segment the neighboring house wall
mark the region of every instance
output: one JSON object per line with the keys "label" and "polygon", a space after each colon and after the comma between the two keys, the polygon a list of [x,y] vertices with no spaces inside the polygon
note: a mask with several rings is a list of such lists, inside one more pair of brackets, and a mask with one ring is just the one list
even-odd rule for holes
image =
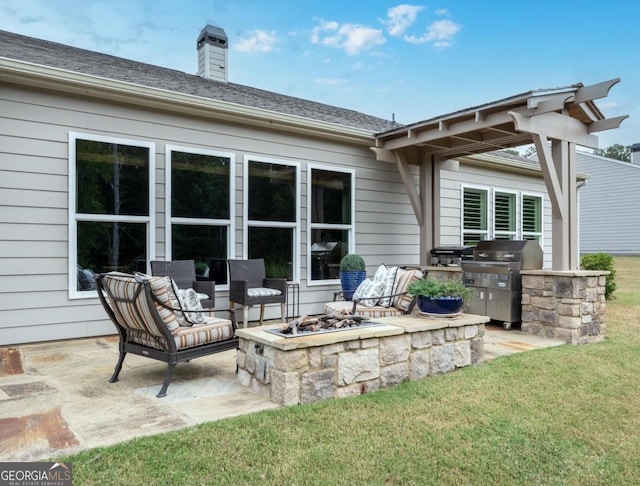
{"label": "neighboring house wall", "polygon": [[579,190],[580,217],[579,221],[580,253],[585,254],[599,252],[604,252],[616,255],[640,255],[640,217],[638,211],[640,207],[640,166],[579,151],[576,158],[578,171],[589,176],[586,185]]}
{"label": "neighboring house wall", "polygon": [[[69,132],[153,143],[155,152],[155,254],[151,258],[165,259],[165,179],[164,174],[166,145],[205,149],[235,154],[235,238],[231,257],[243,258],[243,163],[245,155],[294,162],[300,166],[300,211],[297,272],[301,285],[301,313],[320,313],[323,303],[331,299],[339,283],[307,286],[307,164],[355,170],[355,250],[364,257],[371,273],[379,263],[418,263],[419,229],[395,165],[376,161],[368,147],[329,141],[318,138],[297,136],[119,104],[3,84],[0,100],[0,294],[0,345],[6,344],[103,335],[114,331],[96,297],[69,298],[68,239]],[[227,307],[227,291],[222,287],[216,294],[216,307]]]}

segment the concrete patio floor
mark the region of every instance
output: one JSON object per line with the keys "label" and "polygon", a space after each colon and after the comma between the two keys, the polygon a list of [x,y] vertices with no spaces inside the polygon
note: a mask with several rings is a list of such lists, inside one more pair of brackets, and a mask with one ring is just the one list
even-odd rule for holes
{"label": "concrete patio floor", "polygon": [[[108,383],[118,356],[118,336],[102,337],[13,346],[0,348],[0,461],[30,462],[48,460],[61,455],[122,442],[138,437],[166,432],[201,423],[280,407],[267,398],[240,385],[236,379],[235,349],[178,365],[166,397],[161,399],[155,398],[166,371],[166,364],[134,355],[127,355],[118,383]],[[484,340],[485,361],[509,354],[565,344],[561,341],[532,336],[516,330],[506,331],[499,327],[488,325]]]}

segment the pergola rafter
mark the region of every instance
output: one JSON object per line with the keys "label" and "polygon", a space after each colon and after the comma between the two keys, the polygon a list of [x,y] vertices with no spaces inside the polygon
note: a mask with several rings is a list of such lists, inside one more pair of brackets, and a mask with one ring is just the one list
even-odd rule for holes
{"label": "pergola rafter", "polygon": [[[575,158],[576,145],[597,149],[598,139],[593,133],[618,127],[627,116],[606,119],[593,100],[604,98],[620,79],[616,79],[588,86],[578,84],[564,88],[533,91],[381,133],[376,136],[376,146],[372,148],[378,160],[396,164],[420,228],[421,263],[425,265],[430,249],[439,245],[440,236],[439,219],[439,192],[440,166],[445,160],[535,143],[543,176],[553,209],[553,270],[574,270],[578,268],[579,260],[577,241],[577,200]],[[420,166],[417,188],[410,168],[411,164]]]}

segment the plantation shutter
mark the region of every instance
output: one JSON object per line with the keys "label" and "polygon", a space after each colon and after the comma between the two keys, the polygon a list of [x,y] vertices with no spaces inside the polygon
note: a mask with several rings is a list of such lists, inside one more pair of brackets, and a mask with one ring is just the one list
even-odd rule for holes
{"label": "plantation shutter", "polygon": [[512,193],[496,192],[494,196],[494,237],[497,239],[506,239],[510,240],[516,238],[516,195]]}
{"label": "plantation shutter", "polygon": [[538,196],[524,195],[522,197],[522,233],[523,239],[536,240],[540,243],[542,232],[542,198]]}
{"label": "plantation shutter", "polygon": [[476,245],[480,240],[487,239],[488,235],[487,226],[487,191],[482,189],[468,188],[464,188],[463,197],[463,245]]}

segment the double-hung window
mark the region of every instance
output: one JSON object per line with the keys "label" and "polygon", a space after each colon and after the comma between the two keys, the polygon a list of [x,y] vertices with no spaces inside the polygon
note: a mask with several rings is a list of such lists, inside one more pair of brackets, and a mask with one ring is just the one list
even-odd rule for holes
{"label": "double-hung window", "polygon": [[340,170],[310,165],[308,175],[308,192],[309,202],[308,207],[309,237],[309,281],[317,283],[325,283],[329,280],[339,279],[339,266],[341,258],[346,254],[354,251],[354,241],[355,201],[354,180],[355,174],[353,170]]}
{"label": "double-hung window", "polygon": [[244,208],[246,229],[244,233],[246,242],[245,253],[249,259],[264,258],[266,277],[284,277],[290,280],[297,280],[298,253],[297,246],[299,239],[299,217],[300,199],[298,190],[299,174],[299,163],[280,161],[254,156],[245,156],[244,170],[245,198]]}
{"label": "double-hung window", "polygon": [[231,199],[233,192],[232,187],[235,159],[233,154],[173,146],[167,146],[167,167],[166,180],[168,199],[166,205],[167,218],[170,222],[167,228],[167,252],[173,260],[195,260],[197,279],[216,281],[216,285],[227,284],[226,262],[231,247],[233,212]]}
{"label": "double-hung window", "polygon": [[69,297],[95,296],[95,282],[93,274],[110,271],[117,271],[129,273],[146,270],[146,262],[154,255],[149,236],[154,234],[154,169],[155,145],[150,143],[74,133],[69,133],[69,250]]}
{"label": "double-hung window", "polygon": [[462,218],[462,244],[475,246],[478,242],[489,238],[488,213],[488,189],[468,187],[463,187]]}

